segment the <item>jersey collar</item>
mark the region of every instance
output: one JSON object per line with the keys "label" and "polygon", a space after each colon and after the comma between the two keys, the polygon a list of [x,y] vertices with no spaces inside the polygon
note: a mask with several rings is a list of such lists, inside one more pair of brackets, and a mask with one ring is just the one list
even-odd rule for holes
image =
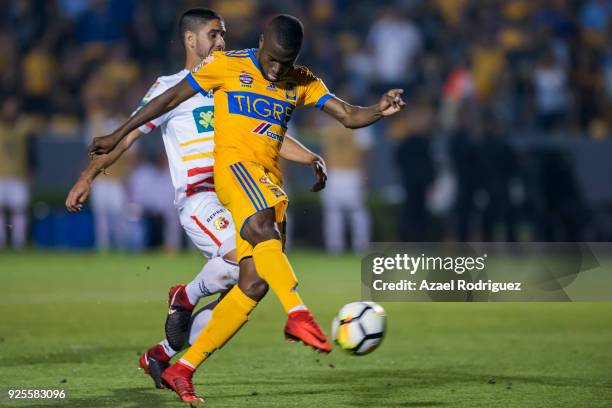
{"label": "jersey collar", "polygon": [[248,51],[250,57],[253,63],[263,76],[263,72],[262,72],[256,56],[255,53],[256,48],[249,48]]}

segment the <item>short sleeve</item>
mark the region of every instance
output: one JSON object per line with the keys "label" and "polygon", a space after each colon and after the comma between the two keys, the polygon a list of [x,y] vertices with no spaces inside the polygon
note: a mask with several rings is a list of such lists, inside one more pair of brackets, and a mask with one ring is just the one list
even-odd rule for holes
{"label": "short sleeve", "polygon": [[326,101],[334,96],[328,89],[321,79],[316,76],[309,70],[301,66],[298,72],[299,79],[298,79],[302,89],[300,93],[300,99],[298,103],[302,106],[315,106],[320,109],[322,109]]}
{"label": "short sleeve", "polygon": [[[159,78],[158,78],[155,83],[151,86],[132,115],[136,114],[139,110],[153,99],[161,94],[167,90],[168,86]],[[138,130],[143,133],[147,134],[167,121],[169,116],[169,112],[154,119],[139,127]]]}
{"label": "short sleeve", "polygon": [[226,69],[226,60],[224,56],[221,52],[214,52],[213,54],[204,59],[185,77],[193,89],[199,92],[205,97],[209,91],[219,89],[223,82]]}

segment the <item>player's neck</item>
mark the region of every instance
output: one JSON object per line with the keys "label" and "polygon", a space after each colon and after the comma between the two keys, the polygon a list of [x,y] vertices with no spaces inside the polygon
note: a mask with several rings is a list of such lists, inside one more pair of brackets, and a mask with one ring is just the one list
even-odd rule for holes
{"label": "player's neck", "polygon": [[189,54],[189,52],[186,56],[185,63],[185,68],[183,68],[190,71],[192,70],[201,62],[201,58],[194,54]]}

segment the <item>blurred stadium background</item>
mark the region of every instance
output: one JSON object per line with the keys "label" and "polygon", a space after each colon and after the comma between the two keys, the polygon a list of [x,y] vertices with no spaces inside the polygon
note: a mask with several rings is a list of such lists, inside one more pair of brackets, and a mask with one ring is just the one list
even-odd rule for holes
{"label": "blurred stadium background", "polygon": [[[401,85],[406,91],[407,109],[395,118],[354,133],[338,127],[315,109],[296,111],[289,131],[329,162],[329,188],[321,195],[308,192],[313,176],[308,168],[286,164],[285,173],[290,197],[291,259],[300,277],[300,291],[326,330],[340,305],[360,298],[360,259],[358,255],[325,256],[321,253],[360,252],[368,241],[612,241],[612,0],[417,0],[373,1],[325,0],[300,1],[32,0],[0,0],[0,248],[28,248],[23,252],[0,249],[0,383],[1,387],[67,389],[67,406],[112,407],[177,406],[174,394],[156,391],[135,366],[139,355],[162,336],[168,286],[189,281],[202,265],[202,257],[194,252],[172,257],[152,248],[175,252],[188,246],[172,204],[173,193],[159,133],[151,133],[98,181],[88,206],[79,214],[68,214],[64,208],[65,195],[87,162],[86,148],[92,137],[109,132],[131,113],[157,77],[178,72],[184,61],[175,23],[189,7],[211,7],[226,19],[228,50],[257,46],[258,33],[273,14],[290,13],[302,19],[307,33],[300,61],[319,75],[336,94],[358,104],[374,103],[383,90]],[[611,407],[612,303],[385,303],[390,323],[384,345],[369,358],[350,358],[336,351],[325,359],[286,345],[279,329],[285,317],[275,300],[264,300],[245,329],[196,378],[196,389],[219,406],[316,407],[427,406],[565,406]],[[56,406],[39,400],[20,407]],[[509,258],[509,269],[522,267]]]}
{"label": "blurred stadium background", "polygon": [[[312,178],[309,169],[291,165],[284,169],[292,202],[290,213],[294,246],[324,247],[334,254],[351,247],[358,251],[369,241],[499,240],[576,241],[612,241],[612,60],[612,2],[608,0],[431,0],[365,1],[331,0],[295,1],[17,0],[0,0],[0,101],[0,247],[32,245],[39,248],[121,248],[135,251],[160,246],[172,251],[185,245],[172,205],[172,192],[160,137],[154,132],[101,178],[116,194],[94,193],[88,210],[71,216],[63,208],[64,197],[86,162],[85,148],[93,136],[109,132],[133,110],[156,77],[182,69],[183,54],[176,27],[177,17],[188,7],[211,7],[227,20],[227,50],[257,46],[258,34],[269,17],[280,12],[294,14],[304,21],[307,41],[299,60],[313,69],[338,95],[356,103],[370,104],[388,87],[405,87],[408,109],[397,118],[354,133],[337,127],[312,108],[295,115],[290,131],[329,162],[330,188],[320,196],[307,192]],[[343,225],[352,227],[341,234]]]}

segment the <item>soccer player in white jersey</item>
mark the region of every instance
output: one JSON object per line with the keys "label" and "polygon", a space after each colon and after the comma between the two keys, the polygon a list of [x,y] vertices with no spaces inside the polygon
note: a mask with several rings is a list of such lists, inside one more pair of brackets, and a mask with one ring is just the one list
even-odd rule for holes
{"label": "soccer player in white jersey", "polygon": [[[169,290],[169,310],[166,322],[166,339],[150,348],[141,356],[139,364],[154,380],[157,387],[162,388],[161,376],[171,357],[197,336],[208,320],[216,301],[208,305],[191,318],[192,312],[199,299],[212,294],[225,292],[237,283],[239,266],[236,262],[235,241],[235,228],[230,213],[220,203],[215,192],[213,172],[213,161],[214,110],[212,94],[206,95],[196,94],[173,110],[131,132],[115,149],[104,155],[97,156],[91,161],[69,193],[65,203],[68,211],[79,211],[88,197],[93,179],[118,159],[138,138],[160,126],[175,191],[175,203],[181,223],[189,237],[209,260],[193,281],[186,285],[176,285]],[[222,18],[211,9],[191,9],[184,13],[178,23],[186,54],[185,68],[174,75],[160,77],[150,89],[143,99],[140,107],[179,82],[204,58],[214,51],[224,49],[225,28]],[[319,156],[310,151],[290,136],[286,136],[281,153],[282,158],[312,166],[317,179],[312,191],[323,189],[326,179],[325,164]],[[240,268],[250,273],[256,273],[253,261],[249,259],[241,261]]]}

